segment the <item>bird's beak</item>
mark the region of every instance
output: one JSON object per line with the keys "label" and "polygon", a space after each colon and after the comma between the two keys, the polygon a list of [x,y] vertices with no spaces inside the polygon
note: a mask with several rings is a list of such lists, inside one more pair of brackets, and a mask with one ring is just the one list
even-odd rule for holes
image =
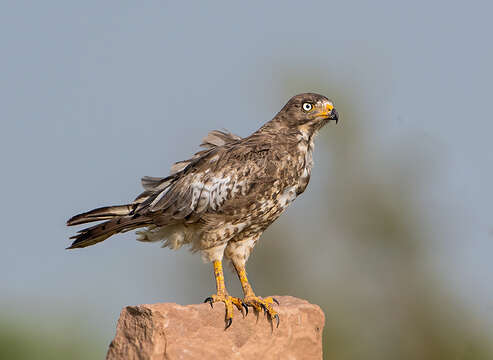
{"label": "bird's beak", "polygon": [[319,116],[320,116],[330,120],[335,120],[336,124],[338,123],[338,114],[336,110],[332,104],[326,103],[324,106],[323,110],[316,115]]}
{"label": "bird's beak", "polygon": [[330,120],[335,120],[336,124],[338,123],[338,114],[335,108],[333,108],[329,117]]}

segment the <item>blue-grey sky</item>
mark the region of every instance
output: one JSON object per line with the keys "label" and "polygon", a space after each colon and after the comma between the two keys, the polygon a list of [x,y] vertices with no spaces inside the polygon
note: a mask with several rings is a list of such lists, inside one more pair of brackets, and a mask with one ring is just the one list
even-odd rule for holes
{"label": "blue-grey sky", "polygon": [[[431,175],[425,189],[416,200],[432,229],[427,252],[437,280],[486,321],[493,325],[493,223],[492,206],[493,162],[491,98],[493,84],[492,6],[484,2],[324,2],[229,2],[21,1],[0,4],[0,146],[2,162],[2,249],[0,257],[0,287],[2,311],[10,315],[48,319],[52,314],[84,317],[90,325],[95,323],[109,340],[122,305],[163,301],[196,302],[208,295],[203,289],[213,290],[213,279],[197,292],[176,274],[194,275],[211,270],[206,265],[188,266],[200,262],[199,257],[134,242],[132,233],[81,251],[65,252],[72,229],[65,228],[64,221],[75,213],[108,204],[118,204],[132,199],[140,190],[139,176],[164,176],[171,164],[193,153],[208,130],[226,128],[244,137],[274,116],[292,94],[308,91],[321,92],[333,99],[342,118],[341,127],[323,131],[343,131],[357,125],[365,134],[365,150],[378,182],[385,184],[392,175],[381,166],[385,159],[399,163],[396,152],[405,146],[413,162],[424,165]],[[330,180],[330,156],[319,146],[312,180],[315,186],[298,209],[290,210],[276,226],[282,226],[317,203],[316,186]],[[413,174],[409,174],[407,186],[414,187]]]}

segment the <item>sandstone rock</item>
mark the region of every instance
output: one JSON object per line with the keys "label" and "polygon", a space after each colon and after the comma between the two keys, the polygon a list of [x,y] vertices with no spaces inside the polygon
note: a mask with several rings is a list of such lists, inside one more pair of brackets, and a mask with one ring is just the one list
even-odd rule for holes
{"label": "sandstone rock", "polygon": [[322,332],[324,324],[324,315],[320,307],[290,296],[275,296],[279,301],[280,326],[276,328],[263,314],[259,314],[258,319],[251,308],[245,319],[236,308],[232,326],[225,330],[224,305],[220,303],[214,304],[214,310],[207,304],[182,306],[174,303],[165,303],[125,307],[122,311],[117,326],[116,335],[109,348],[107,359],[140,359],[256,359],[322,359]]}

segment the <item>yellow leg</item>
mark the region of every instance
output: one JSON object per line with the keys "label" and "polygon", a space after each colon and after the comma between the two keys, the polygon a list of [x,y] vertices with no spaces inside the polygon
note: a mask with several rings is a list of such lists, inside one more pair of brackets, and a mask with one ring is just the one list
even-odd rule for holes
{"label": "yellow leg", "polygon": [[204,302],[209,302],[212,308],[214,302],[223,302],[225,305],[226,313],[225,317],[226,325],[225,330],[232,324],[233,312],[233,304],[237,307],[239,311],[243,313],[243,304],[241,300],[235,297],[232,297],[228,295],[225,285],[224,278],[222,263],[221,261],[213,261],[214,269],[214,274],[216,281],[216,287],[217,291],[215,295],[207,298]]}
{"label": "yellow leg", "polygon": [[270,320],[277,319],[277,328],[279,325],[279,316],[277,312],[273,309],[273,303],[275,302],[279,305],[278,301],[272,297],[268,297],[263,299],[255,295],[254,291],[249,283],[246,272],[245,266],[237,263],[233,262],[233,264],[237,273],[243,289],[244,295],[243,303],[248,306],[252,306],[258,314],[262,310],[268,314]]}
{"label": "yellow leg", "polygon": [[223,269],[221,261],[215,261],[213,262],[214,270],[214,275],[216,280],[216,284],[217,294],[221,294],[222,295],[226,294],[226,290],[225,286]]}

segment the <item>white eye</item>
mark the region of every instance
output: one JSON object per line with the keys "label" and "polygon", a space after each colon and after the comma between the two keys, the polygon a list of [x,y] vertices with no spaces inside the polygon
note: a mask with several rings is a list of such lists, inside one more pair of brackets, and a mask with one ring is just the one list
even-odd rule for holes
{"label": "white eye", "polygon": [[307,112],[312,110],[313,106],[311,103],[305,102],[302,106],[303,110]]}

